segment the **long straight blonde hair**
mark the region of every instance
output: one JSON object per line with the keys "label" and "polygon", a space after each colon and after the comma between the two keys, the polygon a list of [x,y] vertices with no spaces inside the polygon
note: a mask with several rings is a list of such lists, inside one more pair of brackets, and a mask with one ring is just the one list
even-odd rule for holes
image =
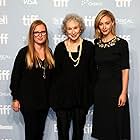
{"label": "long straight blonde hair", "polygon": [[105,16],[106,16],[110,17],[112,22],[114,22],[112,29],[112,31],[111,31],[113,35],[116,35],[116,23],[114,15],[109,11],[107,10],[101,10],[98,14],[95,19],[94,25],[95,31],[95,37],[98,38],[102,38],[102,34],[99,29],[99,24],[101,19]]}
{"label": "long straight blonde hair", "polygon": [[34,31],[36,27],[36,26],[40,25],[44,25],[46,32],[46,40],[44,44],[45,58],[45,60],[47,64],[49,67],[49,69],[53,68],[55,65],[54,59],[50,48],[48,46],[48,33],[46,24],[43,21],[39,20],[35,20],[31,25],[29,30],[28,37],[28,48],[26,56],[27,68],[32,69],[33,65],[35,65],[35,67],[38,67],[38,57],[34,47]]}

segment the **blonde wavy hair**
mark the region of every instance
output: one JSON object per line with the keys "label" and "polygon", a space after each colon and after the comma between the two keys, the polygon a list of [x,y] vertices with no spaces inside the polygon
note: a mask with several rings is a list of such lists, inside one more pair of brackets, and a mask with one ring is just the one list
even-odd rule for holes
{"label": "blonde wavy hair", "polygon": [[54,59],[50,48],[48,46],[48,33],[46,24],[43,21],[39,20],[35,20],[31,25],[29,30],[28,37],[28,48],[26,56],[27,68],[32,69],[32,68],[35,63],[35,67],[38,67],[38,57],[34,47],[34,32],[35,28],[39,25],[44,25],[46,32],[46,40],[44,44],[45,57],[45,61],[49,67],[49,69],[52,69],[55,65]]}
{"label": "blonde wavy hair", "polygon": [[98,14],[95,19],[94,25],[95,31],[95,38],[102,38],[102,33],[100,32],[99,25],[101,19],[105,16],[106,16],[110,17],[112,22],[114,23],[112,29],[112,31],[111,31],[113,35],[116,35],[116,23],[114,15],[109,11],[107,10],[101,10]]}

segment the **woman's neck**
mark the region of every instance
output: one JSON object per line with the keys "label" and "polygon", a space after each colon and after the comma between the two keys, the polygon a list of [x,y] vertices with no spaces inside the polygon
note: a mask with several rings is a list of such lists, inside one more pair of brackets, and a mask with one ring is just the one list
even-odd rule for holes
{"label": "woman's neck", "polygon": [[45,58],[45,56],[44,47],[40,45],[34,45],[35,49],[35,50],[37,53],[38,57],[42,60],[46,59]]}
{"label": "woman's neck", "polygon": [[106,36],[104,36],[100,39],[105,43],[108,42],[114,38],[116,36],[112,34]]}
{"label": "woman's neck", "polygon": [[77,52],[78,48],[78,47],[80,44],[82,40],[83,39],[79,38],[78,39],[73,41],[73,40],[68,39],[65,41],[65,45],[66,45],[68,51],[73,52]]}

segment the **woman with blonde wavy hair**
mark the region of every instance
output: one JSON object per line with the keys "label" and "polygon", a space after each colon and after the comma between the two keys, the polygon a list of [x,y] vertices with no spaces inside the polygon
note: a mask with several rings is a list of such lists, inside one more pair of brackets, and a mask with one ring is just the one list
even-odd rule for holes
{"label": "woman with blonde wavy hair", "polygon": [[28,41],[28,45],[21,49],[20,50],[17,55],[15,60],[13,69],[12,71],[10,87],[11,91],[11,95],[13,96],[12,107],[15,112],[21,111],[22,114],[24,119],[25,125],[25,140],[42,140],[45,123],[48,112],[49,106],[49,100],[48,102],[49,95],[49,91],[51,76],[51,72],[55,64],[51,50],[48,46],[48,34],[46,25],[43,21],[39,20],[35,20],[31,25],[29,30]]}
{"label": "woman with blonde wavy hair", "polygon": [[125,40],[121,38],[116,35],[116,24],[114,15],[110,11],[106,10],[101,10],[96,17],[94,26],[95,30],[95,36],[96,38],[94,42],[95,42],[95,59],[97,71],[97,75],[94,94],[94,102],[93,123],[93,127],[92,136],[96,138],[98,138],[98,140],[130,140],[130,120],[129,116],[128,93],[129,70],[130,67],[129,64],[129,53],[128,42]]}

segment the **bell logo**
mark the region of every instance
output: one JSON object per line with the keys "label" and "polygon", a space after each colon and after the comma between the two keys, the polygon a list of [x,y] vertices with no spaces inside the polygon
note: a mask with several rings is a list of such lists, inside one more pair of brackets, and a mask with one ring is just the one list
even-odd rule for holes
{"label": "bell logo", "polygon": [[115,0],[116,2],[116,7],[130,7],[131,5],[131,1],[133,0]]}

